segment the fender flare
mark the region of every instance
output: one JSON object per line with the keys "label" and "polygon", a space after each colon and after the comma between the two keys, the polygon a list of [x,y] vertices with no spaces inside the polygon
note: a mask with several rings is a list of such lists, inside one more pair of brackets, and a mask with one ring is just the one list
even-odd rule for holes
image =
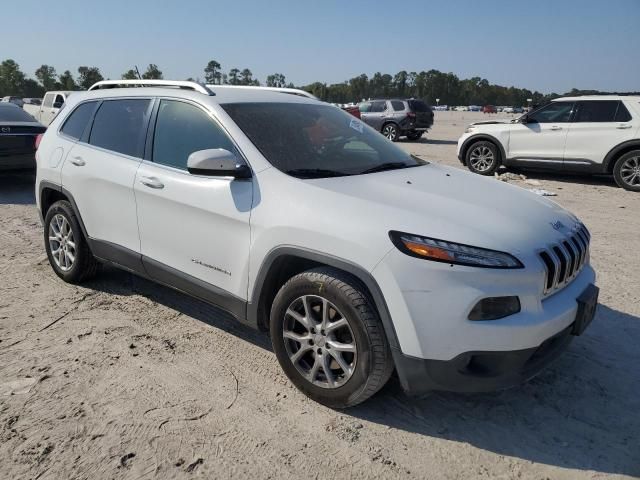
{"label": "fender flare", "polygon": [[495,137],[491,135],[484,133],[479,133],[473,135],[465,140],[460,149],[459,160],[466,166],[466,154],[471,145],[477,141],[485,140],[490,141],[498,147],[500,155],[500,161],[504,164],[507,159],[506,154],[504,147],[500,141]]}
{"label": "fender flare", "polygon": [[357,279],[367,289],[378,312],[390,347],[394,350],[399,350],[400,348],[394,325],[382,291],[373,276],[365,269],[345,259],[302,247],[284,245],[272,249],[264,258],[254,282],[254,286],[250,296],[250,300],[247,306],[247,318],[250,324],[258,325],[258,315],[259,305],[266,278],[277,259],[286,256],[293,256],[329,266],[344,271]]}
{"label": "fender flare", "polygon": [[622,152],[628,149],[633,149],[635,148],[640,149],[640,139],[633,139],[621,143],[612,148],[607,154],[604,159],[603,164],[603,170],[606,172],[613,172],[614,162],[621,153]]}
{"label": "fender flare", "polygon": [[83,234],[85,238],[89,239],[89,236],[75,200],[70,192],[60,185],[49,182],[51,181],[42,180],[38,186],[38,196],[40,203],[40,208],[39,212],[43,222],[47,212],[42,211],[42,197],[43,191],[47,188],[58,192],[65,196],[71,205],[79,222]]}

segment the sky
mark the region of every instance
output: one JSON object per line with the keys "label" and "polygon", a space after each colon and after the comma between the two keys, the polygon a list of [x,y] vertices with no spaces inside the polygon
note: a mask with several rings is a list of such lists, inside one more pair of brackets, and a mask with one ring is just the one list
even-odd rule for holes
{"label": "sky", "polygon": [[150,62],[158,65],[167,79],[204,78],[203,68],[210,59],[218,60],[225,72],[232,68],[249,68],[262,83],[269,74],[278,72],[298,86],[317,81],[333,84],[361,74],[408,72],[435,69],[465,78],[479,76],[496,84],[537,90],[543,93],[564,93],[572,88],[617,91],[640,91],[640,0],[443,0],[404,0],[400,1],[356,0],[291,1],[287,0],[180,1],[148,0],[109,1],[65,0],[50,2],[43,0],[4,1],[0,13],[0,59],[13,58],[30,77],[41,64],[53,65],[59,74],[68,69],[76,76],[78,65],[98,66],[105,77],[116,78],[137,64],[142,72]]}

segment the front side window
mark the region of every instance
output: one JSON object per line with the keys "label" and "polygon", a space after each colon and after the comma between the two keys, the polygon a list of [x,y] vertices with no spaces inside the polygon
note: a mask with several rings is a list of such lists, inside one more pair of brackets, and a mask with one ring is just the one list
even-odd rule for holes
{"label": "front side window", "polygon": [[574,102],[553,102],[533,112],[527,116],[529,122],[540,123],[564,123],[569,121],[572,113]]}
{"label": "front side window", "polygon": [[317,178],[364,174],[379,171],[419,166],[428,163],[410,155],[387,140],[381,135],[348,113],[328,105],[301,103],[234,103],[221,105],[225,110],[270,163],[277,169],[297,178]]}
{"label": "front side window", "polygon": [[79,139],[82,137],[83,133],[93,114],[98,102],[87,102],[78,106],[69,116],[61,129],[61,132],[75,139]]}
{"label": "front side window", "polygon": [[162,100],[159,107],[154,134],[152,161],[156,163],[186,170],[188,157],[191,153],[201,150],[222,148],[237,154],[235,147],[224,131],[213,120],[210,116],[201,109],[193,105],[184,102],[171,100]]}
{"label": "front side window", "polygon": [[614,121],[619,102],[615,101],[604,100],[602,101],[578,101],[576,114],[574,122],[612,122]]}
{"label": "front side window", "polygon": [[96,113],[89,139],[89,144],[134,157],[142,157],[149,108],[151,103],[149,99],[124,99],[104,101]]}
{"label": "front side window", "polygon": [[372,102],[370,111],[373,113],[380,113],[385,111],[386,109],[386,101],[374,101],[376,102]]}

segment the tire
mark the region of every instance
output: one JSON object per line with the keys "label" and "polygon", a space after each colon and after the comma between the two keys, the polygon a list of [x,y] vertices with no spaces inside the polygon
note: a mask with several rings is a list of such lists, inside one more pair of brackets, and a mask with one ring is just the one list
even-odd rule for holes
{"label": "tire", "polygon": [[[311,399],[332,408],[347,408],[363,402],[385,385],[395,367],[380,318],[365,289],[358,280],[336,269],[323,267],[306,271],[291,278],[282,287],[274,299],[270,316],[270,333],[274,350],[282,369],[295,386]],[[321,322],[323,309],[328,312],[326,324],[329,328],[325,331]],[[330,329],[334,323],[339,325]]]}
{"label": "tire", "polygon": [[500,166],[499,154],[496,145],[489,141],[479,141],[474,143],[468,148],[465,156],[466,164],[469,170],[474,173],[487,176],[493,175]]}
{"label": "tire", "polygon": [[613,171],[614,177],[617,185],[629,191],[640,192],[640,150],[633,150],[622,155],[615,163]]}
{"label": "tire", "polygon": [[381,132],[386,138],[393,142],[397,142],[400,136],[400,132],[396,124],[392,123],[388,123],[383,126]]}
{"label": "tire", "polygon": [[96,275],[99,264],[91,252],[82,231],[80,224],[71,204],[67,201],[58,201],[53,204],[46,213],[44,224],[44,239],[47,256],[50,264],[57,275],[67,283],[79,283]]}
{"label": "tire", "polygon": [[423,133],[424,132],[418,131],[412,131],[407,133],[407,138],[412,141],[416,141],[420,139],[422,137]]}

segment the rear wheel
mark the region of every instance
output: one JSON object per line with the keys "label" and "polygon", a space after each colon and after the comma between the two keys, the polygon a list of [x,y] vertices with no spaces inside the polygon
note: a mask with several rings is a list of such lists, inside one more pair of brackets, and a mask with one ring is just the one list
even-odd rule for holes
{"label": "rear wheel", "polygon": [[634,150],[623,155],[616,161],[613,172],[616,183],[621,187],[627,190],[640,192],[640,150]]}
{"label": "rear wheel", "polygon": [[399,137],[399,131],[397,125],[396,125],[392,123],[388,123],[383,126],[382,130],[382,134],[388,139],[393,142],[394,142],[398,141]]}
{"label": "rear wheel", "polygon": [[497,148],[494,144],[488,141],[478,141],[469,147],[466,154],[466,163],[469,170],[475,173],[486,176],[493,175],[500,165]]}
{"label": "rear wheel", "polygon": [[99,264],[92,254],[80,227],[79,222],[71,205],[68,201],[58,201],[51,206],[47,212],[44,222],[44,237],[46,253],[50,264],[57,275],[65,281],[71,283],[77,283],[90,278],[96,274]]}
{"label": "rear wheel", "polygon": [[412,131],[408,133],[407,134],[407,138],[412,141],[415,141],[421,138],[423,134],[423,132],[419,131]]}
{"label": "rear wheel", "polygon": [[275,353],[285,373],[298,389],[315,401],[334,408],[345,408],[361,403],[379,390],[387,381],[393,369],[391,354],[379,316],[364,290],[357,280],[337,270],[329,268],[319,268],[304,272],[293,277],[281,288],[273,302],[270,318],[270,333]]}

